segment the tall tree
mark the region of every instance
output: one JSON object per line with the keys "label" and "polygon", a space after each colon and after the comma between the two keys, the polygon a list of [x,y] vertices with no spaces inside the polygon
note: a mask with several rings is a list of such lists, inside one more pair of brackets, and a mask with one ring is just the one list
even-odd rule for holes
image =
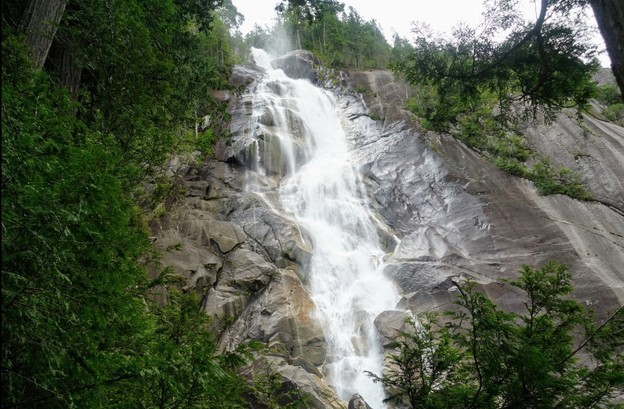
{"label": "tall tree", "polygon": [[611,60],[611,67],[621,92],[621,97],[624,102],[624,2],[617,0],[589,0],[601,33],[605,41],[607,51]]}
{"label": "tall tree", "polygon": [[296,48],[304,48],[313,49],[314,38],[306,42],[303,32],[305,30],[308,35],[316,31],[321,33],[318,37],[318,43],[324,45],[326,37],[326,20],[331,16],[335,16],[344,10],[344,4],[336,0],[283,0],[274,8],[292,30]]}
{"label": "tall tree", "polygon": [[[75,56],[74,65],[81,73],[71,99],[55,65],[62,61],[63,50],[34,61],[33,46],[21,21],[51,21],[31,17],[36,14],[18,0],[2,2],[2,305],[1,407],[139,407],[151,404],[140,397],[151,397],[150,381],[168,384],[162,401],[175,397],[177,404],[182,398],[171,391],[183,391],[189,376],[166,373],[171,363],[159,360],[160,346],[175,356],[185,355],[189,366],[178,366],[199,382],[183,397],[210,395],[218,400],[214,381],[206,391],[205,369],[198,373],[195,363],[202,362],[220,372],[218,359],[209,351],[199,359],[180,351],[189,344],[167,344],[168,335],[160,335],[158,314],[149,309],[144,259],[148,259],[149,243],[144,219],[134,199],[149,168],[160,163],[186,128],[192,129],[195,102],[209,95],[209,86],[222,85],[223,70],[215,64],[225,53],[212,60],[210,54],[199,52],[207,40],[217,1],[151,0],[69,0],[55,34],[45,38]],[[137,399],[136,406],[116,397],[123,392]],[[222,407],[235,407],[225,400]],[[210,337],[205,330],[201,339]]]}
{"label": "tall tree", "polygon": [[66,6],[66,0],[29,0],[21,18],[20,29],[26,34],[26,41],[30,48],[32,59],[38,67],[43,66],[55,36],[59,24]]}

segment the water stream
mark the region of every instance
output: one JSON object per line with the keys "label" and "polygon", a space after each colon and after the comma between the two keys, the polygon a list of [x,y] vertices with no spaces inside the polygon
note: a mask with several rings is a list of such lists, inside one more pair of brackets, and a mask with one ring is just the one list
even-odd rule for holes
{"label": "water stream", "polygon": [[396,308],[399,296],[393,284],[382,274],[384,254],[367,207],[361,176],[352,163],[347,134],[341,122],[346,120],[333,94],[306,81],[288,78],[281,70],[273,70],[270,65],[271,58],[262,50],[253,49],[253,55],[257,64],[267,69],[267,75],[258,86],[254,95],[255,117],[262,118],[257,125],[278,140],[268,141],[268,135],[264,137],[265,160],[273,164],[265,164],[282,175],[278,191],[278,199],[281,205],[308,234],[313,243],[313,253],[306,272],[306,283],[317,308],[316,317],[323,327],[327,343],[327,356],[324,369],[329,382],[341,398],[347,400],[355,393],[360,393],[374,409],[383,408],[384,393],[380,385],[373,383],[364,371],[381,373],[382,353],[380,342],[373,321],[380,312]]}

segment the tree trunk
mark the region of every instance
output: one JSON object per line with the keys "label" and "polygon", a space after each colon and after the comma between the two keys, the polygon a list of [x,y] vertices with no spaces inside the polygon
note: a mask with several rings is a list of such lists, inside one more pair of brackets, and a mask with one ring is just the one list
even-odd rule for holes
{"label": "tree trunk", "polygon": [[326,50],[326,26],[325,17],[323,20],[323,40],[322,49],[324,53]]}
{"label": "tree trunk", "polygon": [[45,62],[66,6],[66,0],[30,0],[20,23],[20,29],[25,33],[26,41],[30,48],[32,58],[38,67],[42,67]]}
{"label": "tree trunk", "polygon": [[45,66],[55,72],[59,82],[59,84],[67,88],[73,98],[77,99],[82,73],[82,69],[78,66],[74,57],[67,47],[66,47],[58,41],[54,41],[48,55],[48,59]]}
{"label": "tree trunk", "polygon": [[620,0],[590,0],[591,5],[599,28],[602,36],[605,42],[608,54],[611,60],[611,67],[616,79],[621,92],[622,101],[624,98],[624,1]]}
{"label": "tree trunk", "polygon": [[298,26],[296,29],[296,36],[295,40],[296,44],[295,45],[296,49],[301,49],[301,47],[300,32]]}

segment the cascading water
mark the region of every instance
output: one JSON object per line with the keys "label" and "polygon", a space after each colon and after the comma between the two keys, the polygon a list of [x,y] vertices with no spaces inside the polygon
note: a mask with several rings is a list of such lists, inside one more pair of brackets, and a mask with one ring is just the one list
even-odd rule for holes
{"label": "cascading water", "polygon": [[372,383],[365,370],[380,374],[382,364],[382,351],[373,320],[380,312],[394,308],[400,298],[394,286],[382,273],[384,252],[381,247],[362,194],[364,190],[360,175],[351,162],[347,136],[341,122],[340,109],[333,94],[315,86],[308,81],[288,78],[281,70],[272,70],[269,56],[262,50],[252,49],[256,64],[267,69],[267,75],[258,86],[253,96],[254,113],[262,138],[264,153],[259,155],[266,163],[260,164],[282,175],[277,197],[281,205],[307,233],[313,242],[313,253],[306,272],[306,281],[317,308],[317,318],[323,327],[328,346],[325,368],[330,383],[342,399],[348,400],[354,392],[360,393],[373,408],[383,408],[384,393],[381,385]]}

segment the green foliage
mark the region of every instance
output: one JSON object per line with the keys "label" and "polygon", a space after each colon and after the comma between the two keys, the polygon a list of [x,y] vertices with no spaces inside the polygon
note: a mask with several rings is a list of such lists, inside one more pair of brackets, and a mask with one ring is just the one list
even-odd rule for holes
{"label": "green foliage", "polygon": [[65,91],[56,87],[44,73],[33,69],[19,47],[14,47],[15,37],[8,36],[8,41],[3,43],[3,53],[12,63],[3,67],[2,96],[3,165],[2,180],[2,403],[10,404],[26,400],[29,407],[66,407],[74,404],[73,390],[78,394],[93,385],[122,375],[132,363],[132,355],[140,340],[132,335],[150,325],[142,318],[143,299],[131,289],[144,280],[144,274],[137,262],[149,242],[139,222],[138,211],[124,191],[120,179],[112,172],[117,162],[116,151],[99,144],[99,137],[74,117],[75,105]]}
{"label": "green foliage", "polygon": [[[572,20],[568,17],[573,13],[571,1],[565,8],[553,2],[542,2],[542,9],[537,21],[532,24],[520,20],[513,1],[501,0],[488,8],[484,22],[478,29],[462,26],[456,27],[450,39],[437,36],[424,25],[415,30],[414,46],[403,44],[393,68],[404,74],[409,83],[430,86],[436,89],[434,108],[424,117],[437,127],[455,121],[457,112],[480,106],[493,95],[496,100],[500,121],[507,122],[520,118],[535,117],[541,111],[549,121],[563,107],[585,108],[594,92],[594,86],[590,79],[597,66],[595,62],[585,63],[593,58],[596,50],[584,42],[586,28],[577,20]],[[493,41],[502,33],[506,34],[505,40],[498,42]]]}
{"label": "green foliage", "polygon": [[621,100],[619,88],[613,84],[605,84],[597,87],[596,99],[601,103],[608,106],[614,104],[621,103]]}
{"label": "green foliage", "polygon": [[[172,293],[167,306],[159,310],[151,304],[150,286],[164,284],[163,280],[147,280],[145,261],[152,259],[143,211],[138,207],[140,184],[179,142],[179,135],[194,129],[197,118],[208,114],[214,124],[205,138],[197,142],[207,152],[221,131],[219,124],[228,117],[211,102],[211,89],[225,85],[231,60],[224,29],[217,22],[212,10],[218,2],[130,1],[107,1],[78,0],[69,2],[54,45],[68,52],[76,66],[77,92],[65,90],[67,77],[50,62],[42,71],[32,65],[17,26],[23,7],[15,1],[4,3],[2,29],[2,377],[2,406],[35,408],[100,407],[242,407],[244,382],[234,372],[245,356],[241,354],[218,355],[198,305],[192,296]],[[165,183],[155,189],[154,207],[169,199],[175,189]]]}
{"label": "green foliage", "polygon": [[212,155],[212,147],[214,143],[215,137],[214,133],[210,128],[201,134],[198,143],[198,147],[201,152],[207,155]]}
{"label": "green foliage", "polygon": [[381,382],[387,389],[389,396],[386,401],[394,403],[404,403],[405,398],[413,408],[425,408],[438,407],[442,402],[433,391],[443,396],[447,395],[447,391],[438,389],[442,381],[450,383],[458,382],[462,380],[459,373],[455,369],[463,355],[453,346],[450,332],[446,328],[437,326],[434,314],[421,314],[417,323],[412,320],[407,321],[412,331],[401,333],[395,342],[398,352],[390,357],[394,368],[382,377],[366,372],[377,382]]}
{"label": "green foliage", "polygon": [[[497,101],[493,95],[486,93],[481,96],[481,101],[478,105],[467,104],[460,101],[448,106],[436,105],[437,92],[434,86],[420,85],[413,90],[413,95],[406,103],[406,108],[421,117],[421,126],[433,130],[450,132],[454,137],[482,154],[497,167],[513,175],[532,180],[540,193],[545,195],[556,194],[563,194],[581,200],[592,200],[592,197],[578,176],[565,167],[555,168],[547,158],[540,158],[526,145],[524,137],[514,127],[500,122],[494,114]],[[531,158],[536,162],[530,166]],[[449,122],[452,118],[454,125]]]}
{"label": "green foliage", "polygon": [[563,194],[581,200],[592,200],[592,196],[587,190],[577,175],[573,173],[567,168],[554,168],[547,159],[543,159],[535,164],[525,176],[534,182],[539,191],[544,195],[555,194]]}
{"label": "green foliage", "polygon": [[620,103],[616,103],[609,106],[601,112],[608,120],[613,122],[621,126],[624,126],[624,104]]}
{"label": "green foliage", "polygon": [[[569,298],[572,288],[570,275],[562,264],[551,262],[538,270],[523,265],[518,280],[509,283],[518,291],[523,291],[525,310],[522,314],[503,311],[482,293],[476,290],[476,284],[470,281],[458,286],[457,309],[446,312],[446,325],[441,326],[433,314],[422,315],[417,324],[411,322],[412,330],[401,334],[397,341],[398,352],[391,356],[392,365],[385,375],[368,374],[377,382],[381,382],[389,392],[388,402],[408,403],[414,408],[574,408],[603,407],[624,390],[624,361],[622,353],[623,343],[618,335],[624,328],[624,311],[622,307],[600,325],[594,324],[582,306]],[[581,351],[591,357],[591,363],[580,362],[577,358]],[[585,335],[578,347],[574,347],[580,329],[585,329]]]}
{"label": "green foliage", "polygon": [[[281,1],[276,8],[279,19],[275,26],[264,29],[257,26],[246,37],[244,42],[247,47],[257,47],[282,53],[298,47],[311,51],[330,67],[364,69],[385,68],[390,60],[391,47],[386,41],[381,28],[375,20],[365,21],[354,8],[350,7],[345,11],[344,4],[336,1],[296,1]],[[283,44],[284,32],[289,40],[289,44]]]}
{"label": "green foliage", "polygon": [[236,374],[235,369],[245,361],[245,356],[238,352],[222,355],[218,355],[212,334],[209,329],[209,318],[200,311],[198,296],[193,293],[182,294],[174,290],[169,292],[169,299],[167,305],[159,309],[154,309],[155,321],[154,332],[146,339],[150,342],[145,348],[142,365],[137,378],[121,383],[107,389],[104,398],[109,400],[102,406],[109,407],[173,407],[202,408],[244,408],[242,396],[245,385]]}
{"label": "green foliage", "polygon": [[[88,75],[82,75],[81,92],[78,99],[82,106],[81,118],[90,128],[99,133],[103,144],[114,143],[120,151],[125,177],[144,177],[146,170],[154,164],[160,164],[178,141],[177,137],[185,129],[192,129],[198,120],[212,110],[211,89],[227,87],[227,75],[231,62],[227,30],[219,19],[214,19],[212,8],[198,2],[179,2],[179,7],[173,1],[137,2],[107,2],[80,0],[79,4],[67,13],[59,30],[59,40],[63,42],[75,58],[78,65],[88,70]],[[215,27],[211,31],[205,30],[209,22]],[[189,16],[187,22],[179,16]],[[196,24],[201,30],[193,30]]]}
{"label": "green foliage", "polygon": [[291,381],[284,381],[283,376],[278,373],[268,364],[265,368],[255,371],[253,377],[249,391],[249,400],[253,405],[268,409],[305,409],[309,407],[309,398],[301,393]]}
{"label": "green foliage", "polygon": [[602,113],[606,119],[619,125],[624,127],[624,105],[621,100],[619,88],[613,84],[605,84],[597,88],[596,100],[605,106]]}

